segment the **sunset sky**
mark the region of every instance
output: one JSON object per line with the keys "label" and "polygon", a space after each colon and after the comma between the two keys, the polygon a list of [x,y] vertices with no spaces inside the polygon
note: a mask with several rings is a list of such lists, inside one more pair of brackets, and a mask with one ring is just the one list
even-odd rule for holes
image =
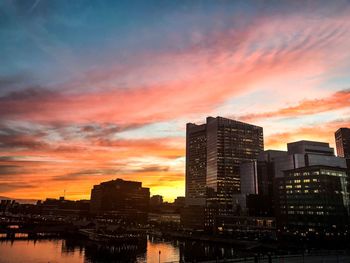
{"label": "sunset sky", "polygon": [[155,194],[162,194],[167,201],[184,194],[185,126],[187,122],[203,123],[207,116],[223,116],[262,126],[264,130],[265,149],[286,149],[286,142],[307,139],[329,142],[334,148],[334,132],[341,127],[350,127],[350,1],[344,1],[131,1],[0,0],[0,195],[19,198],[34,198],[59,197],[66,189],[66,199],[89,198],[92,186],[106,180],[118,178],[140,181]]}

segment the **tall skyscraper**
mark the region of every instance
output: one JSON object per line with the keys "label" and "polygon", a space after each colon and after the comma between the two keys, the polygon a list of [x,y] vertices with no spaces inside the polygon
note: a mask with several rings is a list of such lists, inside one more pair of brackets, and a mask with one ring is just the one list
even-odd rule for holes
{"label": "tall skyscraper", "polygon": [[263,129],[260,127],[229,119],[220,117],[208,117],[205,124],[197,125],[191,123],[187,124],[186,139],[186,205],[205,205],[210,226],[217,216],[231,216],[233,212],[233,195],[240,192],[240,171],[239,166],[242,162],[254,160],[258,157],[259,152],[263,151]]}
{"label": "tall skyscraper", "polygon": [[348,128],[341,128],[336,131],[335,136],[336,145],[337,153],[338,156],[350,159],[350,129]]}

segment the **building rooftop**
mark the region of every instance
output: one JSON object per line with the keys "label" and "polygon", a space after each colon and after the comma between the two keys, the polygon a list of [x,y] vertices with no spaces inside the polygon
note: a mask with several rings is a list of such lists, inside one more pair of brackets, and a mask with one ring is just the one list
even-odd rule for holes
{"label": "building rooftop", "polygon": [[333,156],[334,154],[334,149],[329,146],[329,143],[323,142],[303,140],[302,140],[300,141],[293,142],[287,144],[288,152],[288,154],[311,154],[322,155]]}

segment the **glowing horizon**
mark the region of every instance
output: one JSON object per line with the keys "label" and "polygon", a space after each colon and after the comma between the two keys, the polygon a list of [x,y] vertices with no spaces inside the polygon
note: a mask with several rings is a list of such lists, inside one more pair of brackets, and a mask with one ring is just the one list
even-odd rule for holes
{"label": "glowing horizon", "polygon": [[334,132],[341,127],[350,127],[350,6],[348,1],[310,1],[306,3],[291,1],[268,3],[253,1],[192,2],[184,1],[141,1],[134,3],[107,1],[90,2],[80,1],[5,1],[0,4],[0,125],[0,195],[16,198],[39,199],[62,196],[65,188],[67,199],[87,199],[94,184],[118,178],[143,182],[143,186],[151,188],[151,194],[162,194],[168,201],[184,195],[185,127],[187,122],[203,123],[207,116],[221,116],[257,125],[264,128],[265,149],[286,149],[286,143],[303,139],[329,142],[334,148]]}

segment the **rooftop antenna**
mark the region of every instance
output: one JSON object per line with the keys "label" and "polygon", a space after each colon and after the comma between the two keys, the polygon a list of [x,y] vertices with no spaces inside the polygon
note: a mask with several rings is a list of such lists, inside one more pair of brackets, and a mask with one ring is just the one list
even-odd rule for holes
{"label": "rooftop antenna", "polygon": [[64,189],[64,198],[65,200],[66,189]]}

